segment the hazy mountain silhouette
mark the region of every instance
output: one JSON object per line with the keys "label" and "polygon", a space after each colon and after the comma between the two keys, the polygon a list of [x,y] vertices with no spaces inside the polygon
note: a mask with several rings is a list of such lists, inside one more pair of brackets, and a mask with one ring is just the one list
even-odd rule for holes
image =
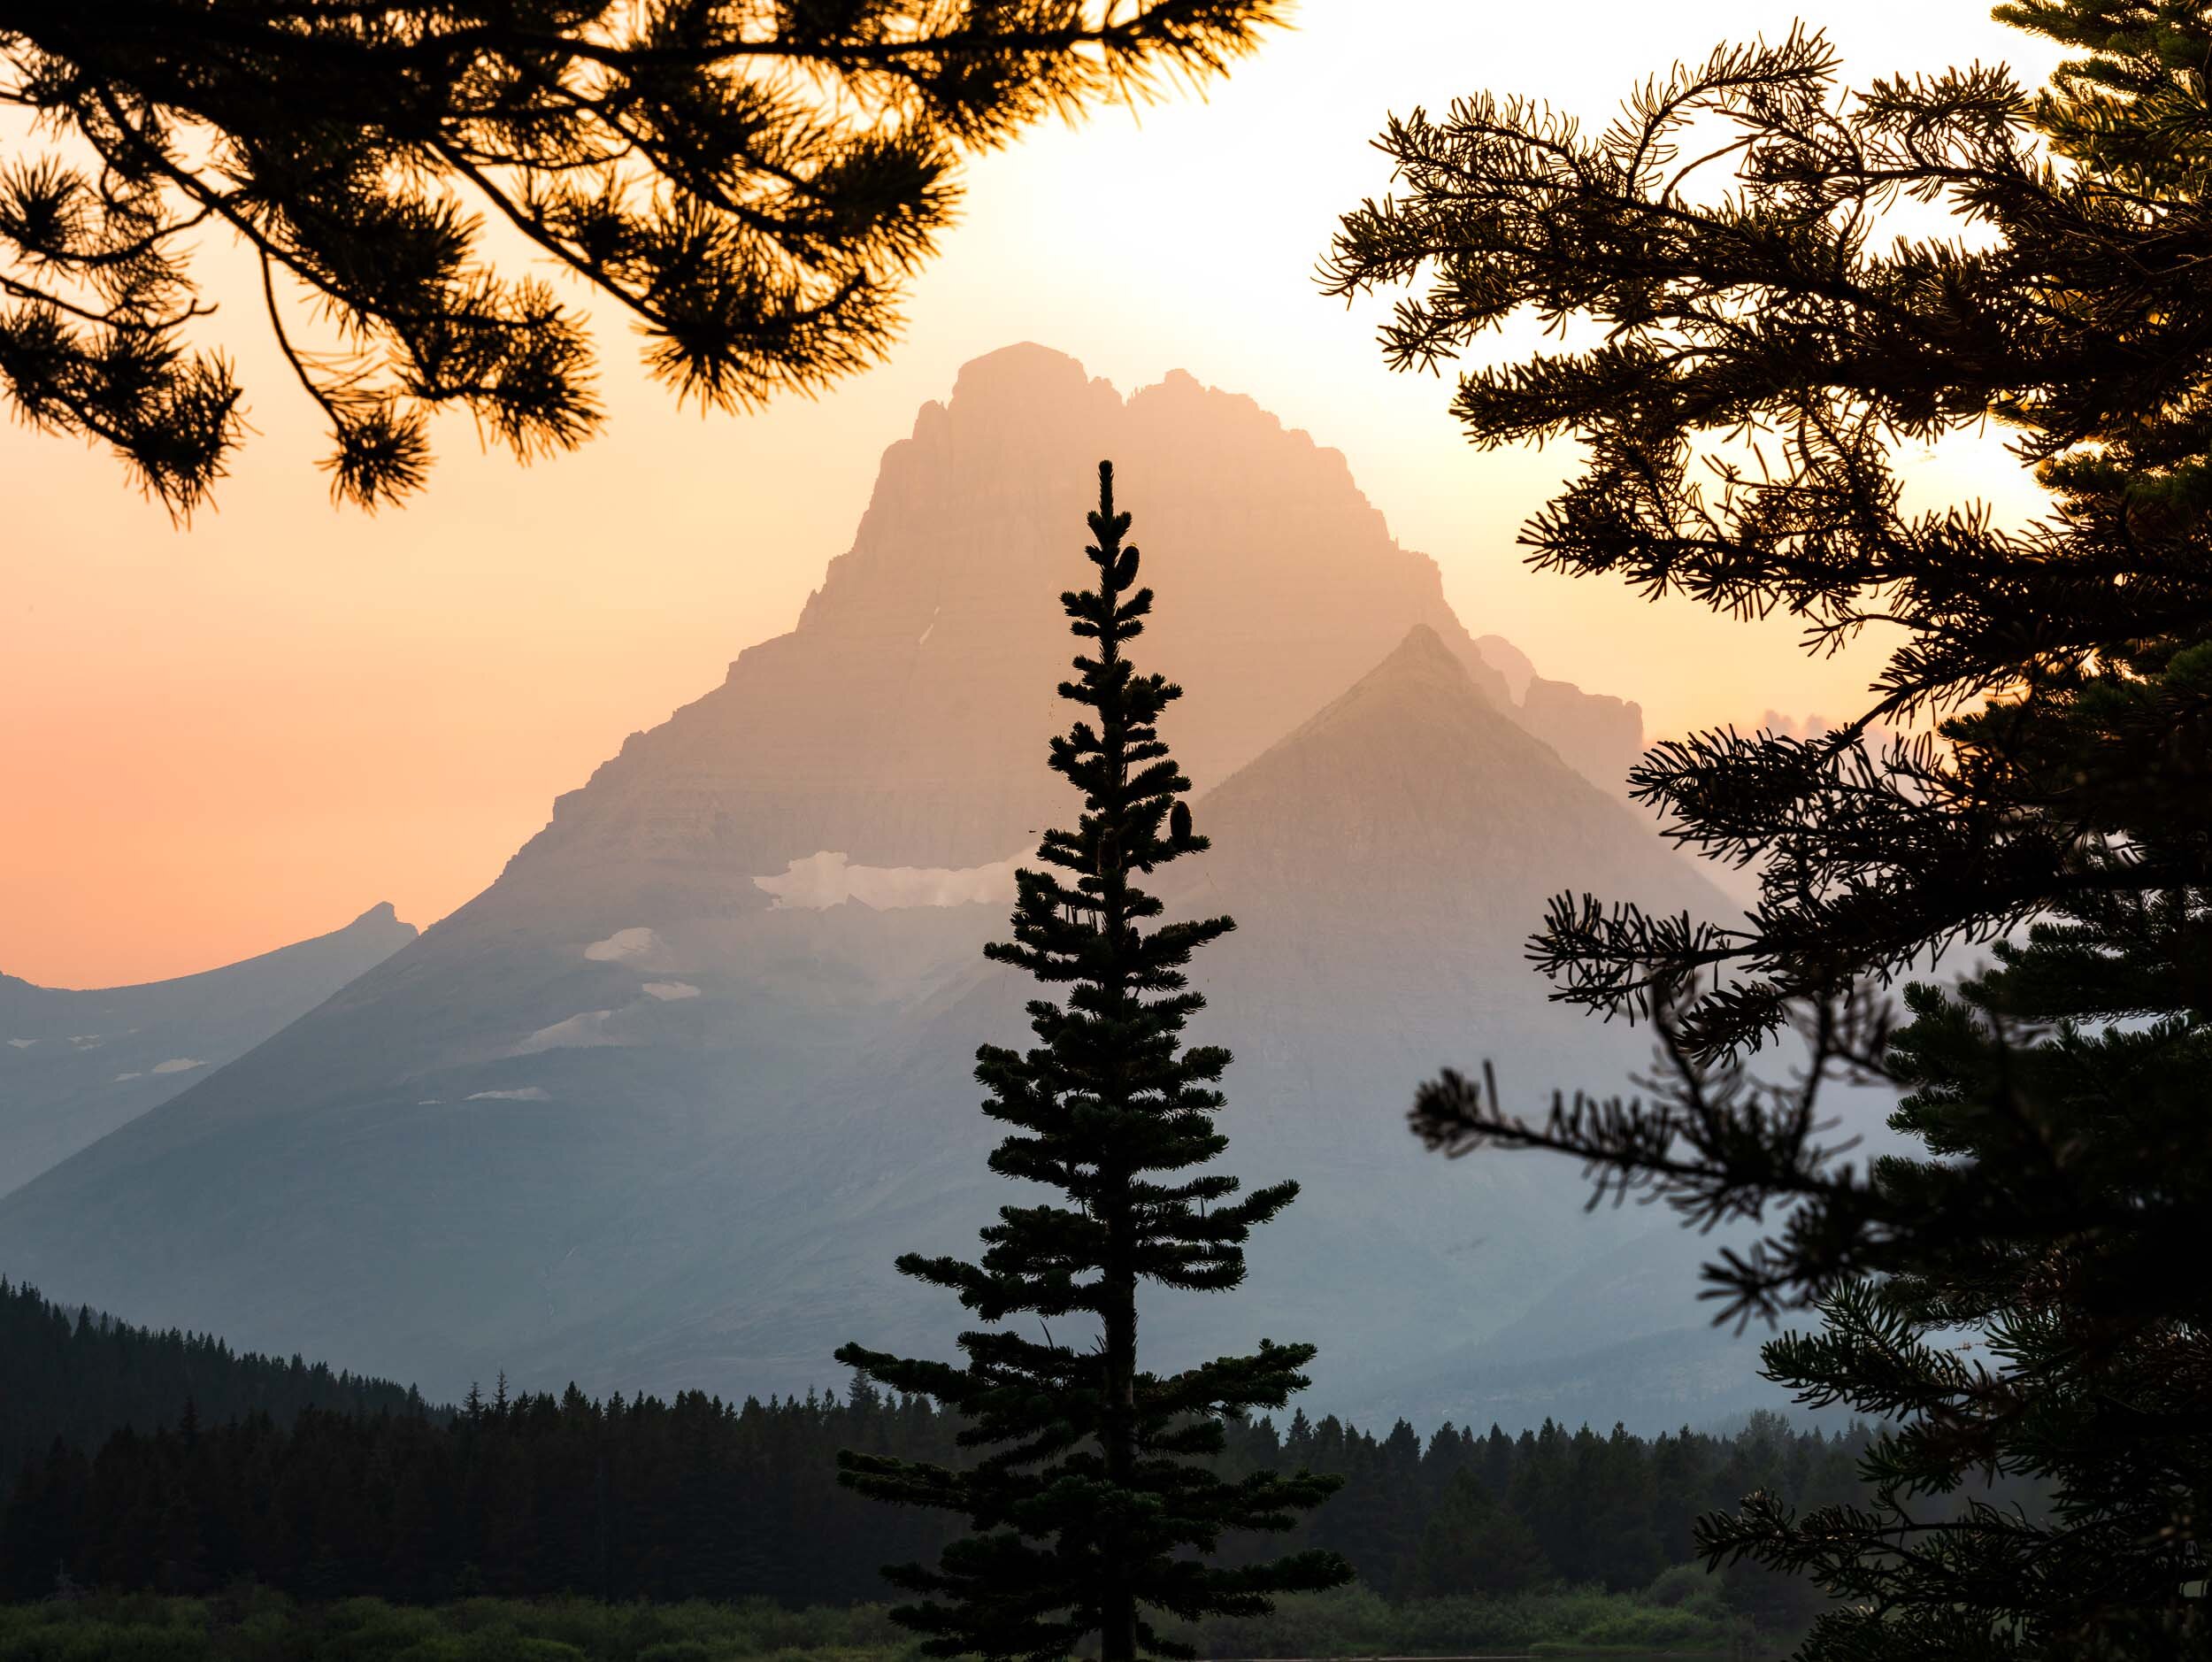
{"label": "hazy mountain silhouette", "polygon": [[[1181,371],[1125,400],[1070,358],[1026,344],[978,358],[962,369],[949,405],[926,404],[910,438],[888,448],[852,550],[834,559],[793,632],[746,650],[720,688],[626,744],[516,858],[501,881],[615,928],[634,921],[628,908],[662,885],[719,912],[763,903],[749,878],[820,850],[867,865],[966,867],[1024,850],[1058,802],[1059,781],[1037,759],[1063,719],[1054,690],[1069,653],[1056,596],[1071,576],[1097,458],[1110,455],[1141,492],[1139,529],[1152,575],[1177,596],[1147,628],[1148,661],[1186,684],[1178,755],[1201,788],[1218,781],[1348,686],[1417,621],[1436,628],[1489,698],[1518,710],[1446,603],[1434,562],[1398,546],[1336,452],[1283,427],[1249,399],[1204,388]],[[1609,784],[1632,760],[1641,734],[1639,719],[1595,766]],[[1592,730],[1633,707],[1589,699]],[[1547,708],[1541,719],[1563,733],[1574,724]]]}
{"label": "hazy mountain silhouette", "polygon": [[86,1145],[195,1083],[273,1035],[418,936],[385,902],[339,930],[216,969],[162,981],[90,990],[53,989],[0,973],[0,1193],[19,1187]]}
{"label": "hazy mountain silhouette", "polygon": [[[1317,1386],[1329,1406],[1364,1411],[1416,1360],[1527,1316],[1586,1264],[1654,1227],[1651,1213],[1579,1215],[1580,1177],[1555,1163],[1509,1158],[1452,1164],[1422,1154],[1402,1125],[1412,1083],[1440,1063],[1497,1056],[1532,1092],[1557,1080],[1612,1085],[1643,1058],[1644,1038],[1549,1005],[1521,951],[1544,896],[1592,869],[1611,870],[1655,900],[1711,913],[1723,904],[1695,871],[1488,702],[1433,629],[1417,625],[1381,665],[1286,738],[1196,802],[1194,821],[1217,845],[1169,896],[1175,912],[1230,911],[1240,927],[1200,961],[1196,981],[1212,1003],[1193,1035],[1230,1043],[1230,1166],[1252,1181],[1296,1175],[1305,1195],[1253,1245],[1251,1281],[1234,1301],[1154,1299],[1144,1320],[1171,1366],[1210,1346],[1231,1350],[1263,1336],[1322,1340]],[[995,1130],[974,1112],[973,1046],[1020,1036],[1028,982],[961,954],[941,981],[776,1111],[777,1162],[764,1166],[752,1135],[733,1136],[695,1171],[660,1181],[637,1216],[577,1252],[578,1259],[619,1258],[650,1214],[718,1206],[726,1228],[691,1256],[658,1258],[650,1297],[625,1304],[618,1275],[588,1296],[609,1309],[519,1353],[526,1376],[588,1365],[603,1378],[669,1386],[712,1366],[745,1377],[818,1381],[824,1349],[855,1330],[896,1347],[941,1348],[961,1316],[900,1285],[887,1266],[896,1251],[962,1250],[1009,1193],[981,1165]],[[1622,1339],[1693,1320],[1693,1279],[1678,1273],[1674,1293],[1606,1336]],[[1667,1424],[1676,1399],[1624,1383],[1621,1413],[1649,1406]],[[963,922],[975,945],[1000,932],[999,910],[971,906]],[[1745,1347],[1728,1381],[1743,1384],[1755,1360]]]}
{"label": "hazy mountain silhouette", "polygon": [[[1196,816],[1217,843],[1176,904],[1234,912],[1241,928],[1208,955],[1206,1030],[1232,1043],[1233,1162],[1255,1180],[1295,1174],[1307,1196],[1256,1248],[1251,1291],[1221,1309],[1148,1314],[1169,1344],[1310,1335],[1325,1343],[1324,1386],[1360,1389],[1509,1323],[1651,1219],[1579,1219],[1574,1175],[1531,1160],[1452,1165],[1421,1155],[1402,1125],[1411,1083],[1440,1063],[1496,1055],[1530,1084],[1617,1081],[1642,1042],[1548,1005],[1520,945],[1550,891],[1594,881],[1712,912],[1717,892],[1552,747],[1446,605],[1432,562],[1397,547],[1341,462],[1254,406],[1178,374],[1125,400],[1059,355],[1022,346],[979,360],[887,454],[866,517],[793,632],[743,653],[721,688],[626,744],[471,904],[269,1043],[0,1204],[0,1267],[117,1310],[419,1379],[435,1394],[502,1366],[523,1380],[764,1391],[828,1381],[838,1341],[926,1349],[956,1323],[895,1288],[895,1250],[964,1247],[1007,1191],[984,1170],[973,1045],[1020,1040],[1025,989],[977,956],[1004,927],[1007,861],[1074,806],[1041,760],[1070,646],[1055,596],[1081,574],[1081,515],[1099,456],[1116,458],[1161,608],[1144,658],[1187,684],[1169,736],[1202,789]],[[1631,706],[1562,699],[1600,733]]]}

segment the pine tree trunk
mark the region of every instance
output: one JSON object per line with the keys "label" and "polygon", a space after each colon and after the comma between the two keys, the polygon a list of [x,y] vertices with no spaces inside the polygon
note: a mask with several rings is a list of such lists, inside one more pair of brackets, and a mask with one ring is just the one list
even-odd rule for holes
{"label": "pine tree trunk", "polygon": [[[1125,1491],[1133,1484],[1136,1458],[1133,1392],[1136,1339],[1135,1276],[1118,1268],[1110,1274],[1110,1301],[1104,1325],[1104,1356],[1107,1394],[1103,1450],[1110,1481]],[[1118,1584],[1109,1592],[1102,1613],[1101,1662],[1134,1662],[1137,1653],[1135,1599],[1130,1589]],[[1125,1237],[1127,1223],[1125,1214],[1116,1221],[1115,1235]],[[1117,1258],[1125,1256],[1126,1240],[1117,1240]]]}
{"label": "pine tree trunk", "polygon": [[[1102,1279],[1105,1294],[1103,1339],[1106,1398],[1102,1428],[1103,1452],[1110,1482],[1125,1494],[1133,1484],[1136,1458],[1133,1384],[1136,1369],[1136,1278],[1129,1190],[1134,1173],[1118,1164],[1110,1173],[1107,1251]],[[1118,701],[1112,710],[1102,710],[1102,741],[1112,788],[1106,815],[1110,850],[1101,855],[1102,923],[1108,946],[1106,978],[1118,1006],[1129,996],[1118,956],[1125,921],[1126,887],[1118,858],[1125,775],[1126,720]],[[1101,1662],[1135,1662],[1137,1652],[1135,1598],[1126,1583],[1118,1581],[1109,1589],[1102,1612]],[[1119,1089],[1120,1057],[1108,1064],[1116,1083],[1114,1107],[1126,1108],[1125,1092]],[[1119,658],[1117,643],[1110,637],[1102,642],[1102,659],[1110,665]],[[1102,588],[1110,607],[1119,600],[1110,570]],[[1110,1556],[1118,1564],[1126,1561],[1127,1552],[1117,1543]]]}

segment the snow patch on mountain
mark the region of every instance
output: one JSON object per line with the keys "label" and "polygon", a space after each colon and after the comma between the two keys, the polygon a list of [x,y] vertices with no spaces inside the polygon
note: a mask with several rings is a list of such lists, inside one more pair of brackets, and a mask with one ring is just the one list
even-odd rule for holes
{"label": "snow patch on mountain", "polygon": [[583,950],[583,957],[595,961],[633,962],[648,956],[658,949],[661,942],[651,928],[641,926],[621,929],[606,938],[588,944]]}
{"label": "snow patch on mountain", "polygon": [[524,1055],[556,1049],[619,1044],[625,1042],[604,1030],[612,1011],[600,1010],[581,1012],[532,1033],[514,1047],[512,1054]]}
{"label": "snow patch on mountain", "polygon": [[823,850],[805,858],[789,861],[786,873],[754,878],[756,886],[773,897],[773,909],[823,910],[854,901],[875,910],[1010,903],[1017,892],[1014,875],[1018,858],[964,868],[899,866],[885,867],[852,864],[842,851]]}

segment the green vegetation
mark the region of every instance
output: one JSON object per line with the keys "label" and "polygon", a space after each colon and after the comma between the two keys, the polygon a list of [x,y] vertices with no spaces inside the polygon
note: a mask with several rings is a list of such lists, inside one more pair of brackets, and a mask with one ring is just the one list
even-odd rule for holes
{"label": "green vegetation", "polygon": [[[1839,86],[1836,53],[1803,26],[1653,79],[1606,130],[1585,130],[1545,104],[1483,96],[1392,123],[1383,140],[1405,194],[1346,216],[1331,265],[1337,293],[1421,282],[1383,333],[1397,367],[1430,367],[1530,313],[1552,323],[1542,347],[1463,373],[1452,408],[1478,444],[1571,440],[1582,471],[1523,531],[1539,567],[1617,580],[1743,618],[1795,617],[1816,652],[1884,630],[1896,642],[1860,719],[1815,740],[1721,730],[1655,746],[1632,778],[1683,843],[1759,871],[1760,904],[1734,927],[1562,895],[1531,947],[1569,1002],[1657,1023],[1663,1070],[1647,1098],[1563,1098],[1532,1124],[1500,1102],[1494,1084],[1448,1074],[1419,1093],[1415,1125],[1436,1146],[1548,1148],[1586,1161],[1603,1191],[1665,1199],[1691,1224],[1763,1223],[1770,1233],[1707,1271],[1729,1314],[1816,1311],[1820,1329],[1769,1343],[1766,1373],[1811,1404],[1843,1404],[1893,1424],[1869,1453],[1870,1497],[1804,1512],[1766,1493],[1700,1525],[1704,1554],[1801,1572],[1837,1596],[1802,1653],[1809,1659],[2168,1658],[2212,1656],[2203,1575],[2212,1512],[2212,1283],[2200,1273],[2212,1178],[2212,308],[2204,261],[2212,245],[2212,13],[2195,0],[2020,0],[1997,14],[2078,53],[2039,95],[1990,65]],[[2001,429],[2050,502],[2036,523],[2008,528],[1978,505],[1909,507],[1902,471],[1922,445],[1986,423]],[[1823,1081],[1888,1080],[1916,1152],[1851,1166],[1829,1139]],[[1954,986],[1912,986],[1900,1028],[1884,989],[1960,946],[1995,959]],[[2048,1487],[2047,1506],[1952,1505],[1963,1485],[1990,1472]],[[1801,1076],[1755,1078],[1745,1057],[1781,1038]],[[1933,719],[1916,737],[1877,743],[1878,729]]]}
{"label": "green vegetation", "polygon": [[[765,1602],[610,1604],[575,1597],[533,1602],[478,1597],[429,1608],[400,1606],[365,1597],[311,1605],[250,1587],[218,1597],[97,1597],[0,1608],[0,1662],[719,1662],[738,1658],[806,1658],[808,1662],[901,1662],[919,1653],[882,1605],[788,1611]],[[1204,1657],[1244,1658],[1467,1653],[1772,1656],[1778,1645],[1724,1605],[1714,1580],[1694,1569],[1671,1573],[1642,1595],[1555,1588],[1497,1598],[1463,1597],[1395,1607],[1363,1588],[1284,1597],[1271,1615],[1175,1627]]]}
{"label": "green vegetation", "polygon": [[698,1662],[733,1658],[806,1657],[812,1662],[872,1662],[906,1655],[904,1645],[880,1606],[788,1611],[764,1601],[726,1605],[701,1602],[616,1604],[572,1598],[532,1602],[479,1597],[425,1609],[365,1597],[305,1604],[266,1589],[247,1587],[220,1597],[98,1597],[0,1608],[0,1662],[302,1662],[327,1658],[354,1662]]}
{"label": "green vegetation", "polygon": [[1395,1604],[1360,1586],[1282,1599],[1270,1616],[1217,1620],[1184,1634],[1197,1640],[1202,1656],[1230,1658],[1302,1658],[1486,1653],[1581,1654],[1623,1652],[1640,1658],[1668,1652],[1763,1658],[1778,1651],[1786,1635],[1760,1633],[1749,1619],[1729,1607],[1718,1581],[1693,1568],[1698,1587],[1686,1595],[1676,1574],[1648,1593],[1621,1593],[1556,1586],[1501,1597],[1463,1595]]}

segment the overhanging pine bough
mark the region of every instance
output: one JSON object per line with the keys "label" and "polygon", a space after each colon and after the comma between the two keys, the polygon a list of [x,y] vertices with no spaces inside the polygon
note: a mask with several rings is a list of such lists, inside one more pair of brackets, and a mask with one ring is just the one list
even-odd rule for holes
{"label": "overhanging pine bough", "polygon": [[575,446],[601,425],[587,318],[537,277],[511,275],[482,246],[488,219],[635,327],[657,378],[710,408],[751,409],[781,391],[810,392],[879,359],[900,327],[900,295],[954,211],[958,155],[1005,142],[1032,123],[1217,75],[1284,13],[1284,0],[457,0],[379,4],[355,0],[0,0],[0,102],[25,111],[45,133],[0,167],[0,388],[30,423],[108,446],[142,488],[180,513],[203,504],[243,431],[242,389],[222,354],[199,344],[208,309],[192,276],[195,239],[227,230],[259,261],[257,292],[282,355],[330,428],[333,493],[372,508],[420,489],[430,463],[429,414],[460,408],[519,458]]}
{"label": "overhanging pine bough", "polygon": [[[1134,587],[1140,554],[1122,542],[1131,516],[1114,508],[1111,465],[1100,465],[1100,507],[1089,516],[1097,587],[1061,596],[1075,636],[1096,644],[1059,693],[1089,712],[1051,743],[1050,764],[1085,796],[1077,829],[1047,831],[1037,854],[1046,869],[1020,871],[1012,940],[986,953],[1069,994],[1027,1006],[1040,1046],[1025,1053],[990,1045],[978,1052],[987,1114],[1013,1128],[989,1159],[999,1174],[1060,1192],[1065,1202],[1003,1207],[979,1262],[904,1256],[902,1272],[952,1292],[988,1327],[960,1335],[964,1365],[901,1358],[848,1344],[837,1358],[892,1389],[930,1396],[971,1422],[960,1439],[979,1457],[962,1470],[857,1453],[841,1456],[842,1481],[878,1498],[964,1513],[974,1529],[931,1569],[910,1564],[886,1574],[926,1601],[895,1612],[934,1655],[1057,1659],[1095,1632],[1104,1660],[1195,1654],[1156,1634],[1147,1615],[1261,1614],[1274,1593],[1336,1586],[1351,1574],[1336,1554],[1313,1550],[1243,1568],[1217,1568],[1203,1561],[1227,1531],[1283,1530],[1335,1489],[1337,1479],[1265,1472],[1225,1482],[1205,1463],[1223,1449],[1222,1418],[1286,1404],[1315,1347],[1274,1344],[1162,1377],[1138,1366],[1138,1285],[1225,1292],[1244,1280],[1243,1242],[1296,1195],[1287,1181],[1241,1195],[1235,1177],[1196,1173],[1227,1147],[1215,1123],[1227,1050],[1179,1043],[1186,1021],[1204,1004],[1183,973],[1194,951],[1234,927],[1227,917],[1159,923],[1163,904],[1138,879],[1208,846],[1179,798],[1190,789],[1154,725],[1181,689],[1135,669],[1122,651],[1152,609],[1153,591]],[[1056,1343],[1051,1323],[1081,1329],[1094,1343]],[[1041,1320],[1035,1339],[1000,1324],[1026,1314]]]}

